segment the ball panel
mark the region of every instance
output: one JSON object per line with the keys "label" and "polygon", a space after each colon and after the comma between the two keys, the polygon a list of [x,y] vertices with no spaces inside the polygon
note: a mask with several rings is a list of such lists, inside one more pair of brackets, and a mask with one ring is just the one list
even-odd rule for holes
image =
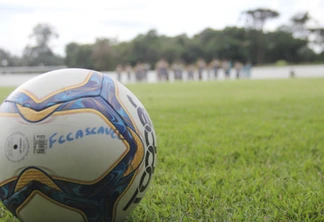
{"label": "ball panel", "polygon": [[[44,122],[39,123],[36,130],[33,124],[25,123],[14,117],[8,118],[0,117],[0,124],[8,125],[8,129],[0,128],[0,141],[5,141],[11,138],[19,140],[15,140],[4,149],[0,149],[0,166],[8,169],[0,175],[0,183],[7,178],[15,177],[21,168],[35,164],[46,171],[53,176],[59,175],[60,177],[86,183],[96,180],[103,175],[119,161],[129,151],[129,144],[120,139],[123,138],[116,133],[116,128],[103,117],[99,112],[89,109],[85,110],[78,110],[67,112],[59,112],[55,113]],[[23,138],[18,135],[14,137],[11,135],[21,132],[28,141],[28,152],[20,153],[20,146],[15,150],[14,146],[14,142],[18,142]],[[8,149],[18,152],[14,157],[15,153],[11,153],[10,156],[1,154]],[[80,119],[85,120],[80,123]]]}
{"label": "ball panel", "polygon": [[127,189],[124,195],[121,195],[117,202],[116,209],[116,217],[118,220],[123,218],[123,215],[126,215],[133,210],[144,196],[145,193],[154,172],[156,159],[156,138],[152,122],[143,105],[128,89],[118,82],[113,80],[108,76],[104,76],[102,91],[100,95],[102,97],[112,106],[128,126],[131,126],[139,136],[144,145],[145,149],[144,160],[138,168],[133,181]]}
{"label": "ball panel", "polygon": [[115,81],[115,95],[123,110],[129,117],[137,133],[141,139],[143,143],[145,148],[145,152],[142,164],[140,166],[136,172],[137,175],[124,196],[121,196],[116,207],[116,212],[119,212],[116,217],[122,219],[122,215],[127,214],[133,210],[138,204],[144,196],[150,182],[155,169],[156,163],[156,137],[152,122],[148,114],[143,105],[136,97],[133,93],[129,91],[126,87],[119,83]]}
{"label": "ball panel", "polygon": [[146,110],[141,102],[134,95],[131,91],[121,84],[120,83],[116,83],[116,95],[118,99],[122,105],[124,112],[127,112],[141,137],[144,140],[145,125],[150,125],[155,135],[153,124]]}
{"label": "ball panel", "polygon": [[[87,221],[85,215],[81,211],[74,209],[69,208],[61,204],[50,199],[42,193],[38,191],[34,191],[24,203],[17,210],[17,214],[19,218],[23,221],[39,221],[54,222],[61,221],[78,222],[82,222]],[[42,212],[41,214],[38,212]]]}
{"label": "ball panel", "polygon": [[16,89],[16,91],[23,91],[30,92],[38,100],[43,100],[50,95],[60,92],[77,88],[84,86],[89,80],[91,76],[93,71],[80,69],[70,69],[68,75],[65,69],[61,69],[63,70],[58,70],[49,72],[38,76],[26,82]]}

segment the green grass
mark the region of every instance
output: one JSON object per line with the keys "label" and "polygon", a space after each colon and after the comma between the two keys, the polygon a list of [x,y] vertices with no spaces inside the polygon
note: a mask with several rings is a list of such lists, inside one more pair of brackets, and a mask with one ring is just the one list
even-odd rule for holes
{"label": "green grass", "polygon": [[[153,121],[158,141],[158,158],[157,167],[150,187],[141,203],[132,213],[127,221],[319,221],[324,221],[324,79],[295,79],[289,80],[228,81],[218,82],[160,84],[141,84],[128,86],[146,107]],[[9,93],[8,89],[0,89],[0,101]],[[12,221],[3,210],[0,212],[4,221]]]}

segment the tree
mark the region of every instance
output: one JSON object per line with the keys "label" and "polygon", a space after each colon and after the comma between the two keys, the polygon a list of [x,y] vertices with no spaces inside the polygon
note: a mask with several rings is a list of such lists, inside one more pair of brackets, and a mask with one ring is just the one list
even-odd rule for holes
{"label": "tree", "polygon": [[318,56],[318,61],[320,61],[324,62],[324,49]]}
{"label": "tree", "polygon": [[292,33],[281,31],[273,31],[275,32],[270,32],[265,35],[266,40],[267,44],[266,43],[265,63],[274,63],[279,60],[284,60],[290,63],[299,63],[305,61],[309,62],[315,59],[316,55],[313,51],[307,48],[308,41],[304,39],[294,38]]}
{"label": "tree", "polygon": [[116,56],[112,48],[113,42],[112,40],[104,38],[98,38],[95,43],[92,47],[92,53],[91,57],[94,62],[94,69],[102,71],[109,70],[114,70],[115,66],[117,65]]}
{"label": "tree", "polygon": [[292,33],[293,33],[295,37],[299,38],[306,39],[308,35],[308,29],[306,28],[306,24],[311,18],[308,12],[301,12],[296,14],[291,18],[292,26],[291,24]]}
{"label": "tree", "polygon": [[199,34],[194,37],[195,39],[200,41],[199,43],[200,47],[203,51],[201,53],[197,58],[202,57],[208,62],[215,58],[225,58],[235,60],[245,61],[248,60],[249,55],[248,46],[249,42],[247,40],[246,31],[244,28],[232,27],[227,27],[222,30],[214,30],[209,28],[204,30]]}
{"label": "tree", "polygon": [[146,34],[142,35],[144,34],[139,35],[132,40],[130,46],[129,58],[132,60],[128,61],[132,64],[138,63],[136,62],[140,61],[143,62],[147,62],[152,66],[157,62],[160,56],[159,53],[162,53],[163,49],[161,47],[161,42],[164,41],[164,37],[160,36],[157,32],[156,30],[149,30]]}
{"label": "tree", "polygon": [[266,21],[279,17],[279,12],[270,9],[262,8],[256,8],[258,9],[249,10],[242,12],[242,14],[245,18],[245,20],[247,27],[254,29],[263,31],[264,26],[266,22]]}
{"label": "tree", "polygon": [[69,43],[65,48],[66,55],[65,59],[65,63],[68,67],[73,68],[81,68],[94,69],[94,63],[92,57],[92,45],[88,44],[78,45],[80,44],[74,43]]}
{"label": "tree", "polygon": [[0,67],[12,66],[14,62],[12,57],[9,52],[6,51],[2,49],[0,49]]}
{"label": "tree", "polygon": [[258,9],[244,11],[242,14],[245,18],[246,25],[248,29],[251,32],[255,34],[253,37],[255,40],[256,45],[256,49],[255,60],[257,64],[262,64],[263,62],[264,55],[265,49],[265,38],[263,30],[265,25],[266,21],[279,17],[279,12],[270,9],[262,8],[256,8]]}
{"label": "tree", "polygon": [[170,64],[175,61],[183,61],[183,58],[182,58],[185,53],[185,48],[188,47],[190,48],[190,44],[186,35],[177,35],[179,36],[171,37],[161,36],[159,39],[157,49],[158,47],[157,55],[157,59],[156,61],[160,59],[161,58],[165,58]]}
{"label": "tree", "polygon": [[47,24],[39,24],[34,27],[31,35],[30,36],[30,37],[35,39],[36,43],[36,45],[47,51],[51,51],[50,47],[49,46],[49,42],[54,38],[58,38],[59,36],[51,25]]}
{"label": "tree", "polygon": [[314,35],[314,40],[312,42],[315,48],[320,52],[324,52],[324,28],[320,27],[316,27],[318,28],[312,28],[308,30]]}
{"label": "tree", "polygon": [[32,33],[29,37],[35,40],[35,45],[31,46],[26,46],[23,53],[23,58],[22,58],[24,66],[25,65],[29,65],[33,66],[38,65],[59,65],[63,64],[63,59],[59,56],[55,55],[49,45],[50,41],[54,38],[58,38],[58,34],[55,31],[53,27],[48,24],[37,24],[33,29]]}
{"label": "tree", "polygon": [[[130,64],[134,65],[136,60],[136,55],[131,55],[131,41],[127,42],[125,41],[123,42],[119,42],[118,44],[114,44],[112,47],[114,52],[115,52],[116,61],[117,61],[121,64]],[[133,63],[131,62],[134,61]]]}

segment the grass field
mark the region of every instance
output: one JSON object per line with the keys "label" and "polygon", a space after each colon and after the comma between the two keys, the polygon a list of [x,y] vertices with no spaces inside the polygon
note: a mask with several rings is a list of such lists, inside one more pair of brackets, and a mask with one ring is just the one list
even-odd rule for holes
{"label": "grass field", "polygon": [[[324,79],[289,79],[283,80],[237,81],[161,84],[147,84],[129,85],[130,89],[138,96],[147,109],[153,121],[158,141],[158,159],[156,171],[150,187],[141,203],[126,221],[261,221],[324,221]],[[4,210],[0,210],[2,221],[14,221]],[[11,89],[3,88],[0,91],[1,102]]]}

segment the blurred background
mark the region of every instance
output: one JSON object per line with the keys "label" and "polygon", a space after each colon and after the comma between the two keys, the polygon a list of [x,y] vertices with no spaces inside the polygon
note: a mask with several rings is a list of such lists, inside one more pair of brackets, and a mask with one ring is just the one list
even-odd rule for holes
{"label": "blurred background", "polygon": [[104,72],[125,83],[140,82],[207,80],[309,77],[324,76],[324,0],[293,1],[289,0],[245,0],[238,2],[233,0],[212,2],[207,0],[193,1],[165,1],[134,0],[104,1],[96,0],[80,2],[72,1],[48,1],[32,0],[27,2],[22,0],[0,0],[0,86],[18,85],[36,75],[52,70],[67,67],[92,69]]}

